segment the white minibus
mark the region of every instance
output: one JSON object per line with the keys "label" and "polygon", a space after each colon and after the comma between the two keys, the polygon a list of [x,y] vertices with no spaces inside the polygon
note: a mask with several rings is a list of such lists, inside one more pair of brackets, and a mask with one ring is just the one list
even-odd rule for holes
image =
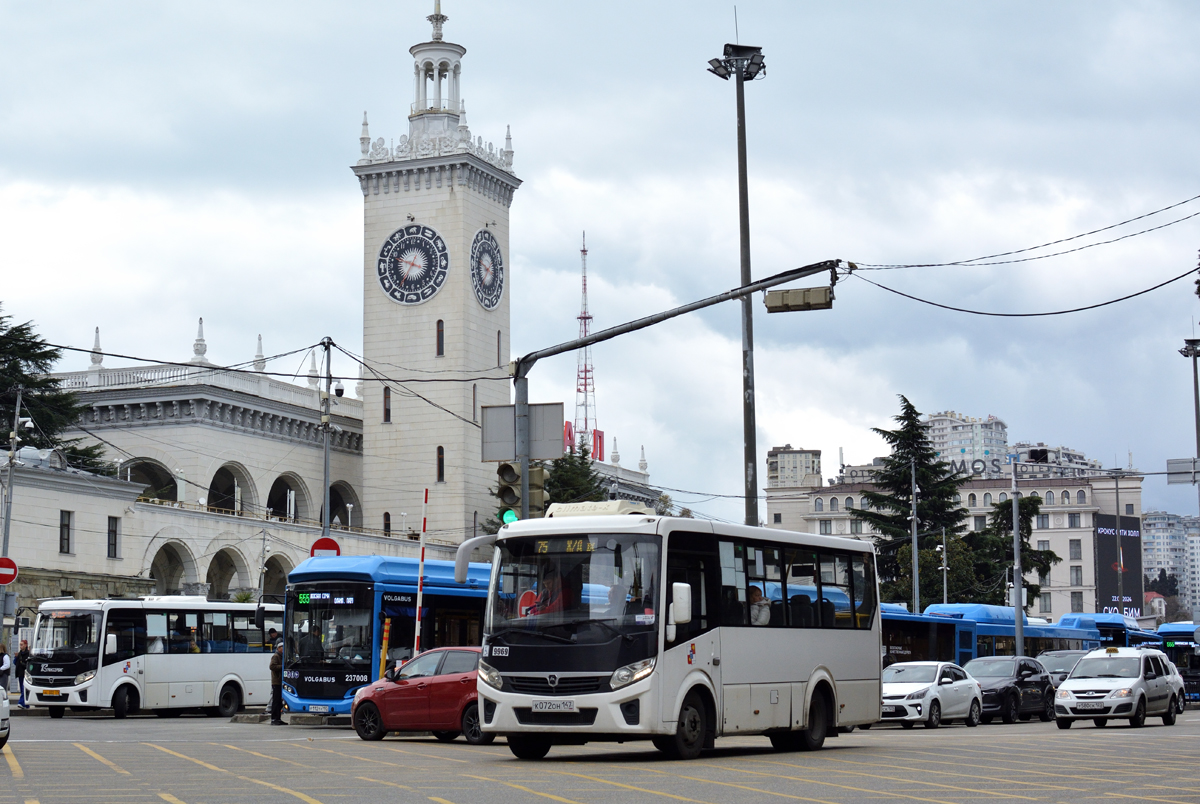
{"label": "white minibus", "polygon": [[162,717],[180,715],[187,710],[202,710],[213,716],[230,717],[244,706],[266,705],[270,695],[268,630],[282,628],[282,606],[231,603],[190,596],[153,596],[136,599],[83,600],[67,598],[45,600],[39,606],[30,658],[25,676],[26,700],[31,706],[48,708],[51,718],[62,717],[67,707],[80,711],[111,707],[117,719],[145,708]]}
{"label": "white minibus", "polygon": [[473,549],[494,545],[478,687],[484,731],[505,735],[512,753],[521,758],[542,758],[553,745],[648,739],[670,756],[693,759],[719,736],[762,734],[779,750],[814,750],[846,727],[874,723],[881,717],[880,620],[873,545],[865,541],[654,515],[625,503],[552,505],[547,517],[504,525],[497,534],[464,541],[456,558],[456,574],[463,575]]}

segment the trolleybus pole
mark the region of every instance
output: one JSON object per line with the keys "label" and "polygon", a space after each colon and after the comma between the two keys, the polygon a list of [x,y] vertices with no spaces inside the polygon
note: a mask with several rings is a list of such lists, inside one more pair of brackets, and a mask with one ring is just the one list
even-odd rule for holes
{"label": "trolleybus pole", "polygon": [[423,581],[425,561],[425,553],[427,522],[427,507],[429,492],[428,487],[424,491],[422,507],[422,526],[420,538],[420,555],[419,559],[415,622],[415,630],[413,658],[417,656],[421,648],[421,617],[423,598]]}

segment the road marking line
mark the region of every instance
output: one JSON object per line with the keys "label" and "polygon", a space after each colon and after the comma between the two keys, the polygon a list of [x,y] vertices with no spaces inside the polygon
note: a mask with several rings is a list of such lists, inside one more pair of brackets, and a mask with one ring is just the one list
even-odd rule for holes
{"label": "road marking line", "polygon": [[430,801],[437,802],[437,804],[452,804],[454,803],[442,798],[430,796],[429,799]]}
{"label": "road marking line", "polygon": [[714,804],[711,802],[705,802],[674,794],[638,787],[583,774],[539,768],[543,772],[570,776],[638,792],[647,793],[694,804]]}
{"label": "road marking line", "polygon": [[[922,781],[868,773],[864,771],[842,771],[831,769],[829,770],[834,773],[886,780],[901,783],[937,787],[961,792],[984,793],[989,795],[1007,798],[1016,798],[1031,801],[1037,801],[1042,799],[1015,794],[1008,794],[997,791],[983,790],[927,781]],[[749,761],[765,764],[778,765],[799,770],[810,770],[807,766],[775,761],[750,759]],[[743,770],[738,768],[728,768],[732,770]],[[827,761],[839,761],[835,759],[827,759]],[[728,767],[719,764],[717,767]]]}
{"label": "road marking line", "polygon": [[14,779],[24,779],[24,773],[15,756],[12,745],[11,744],[4,747],[4,754]]}
{"label": "road marking line", "polygon": [[[678,778],[737,788],[790,799],[814,802],[821,804],[834,804],[824,800],[783,793],[700,777],[696,777],[645,768],[649,772],[672,776]],[[801,781],[835,787],[846,790],[894,796],[939,804],[955,804],[957,803],[883,791],[865,789],[799,777],[776,775],[753,771],[743,771],[750,774],[768,777]],[[716,768],[726,770],[739,770],[715,764]]]}
{"label": "road marking line", "polygon": [[170,804],[185,804],[181,800],[170,794],[160,792],[156,794],[162,799]]}
{"label": "road marking line", "polygon": [[424,757],[465,764],[470,764],[469,760],[460,760],[436,755],[432,755],[395,748],[388,746],[380,746],[387,750]]}
{"label": "road marking line", "polygon": [[516,789],[559,802],[562,804],[582,804],[579,802],[552,794],[538,791],[524,786],[509,782],[484,777],[465,774],[466,777],[505,785]]}
{"label": "road marking line", "polygon": [[232,775],[241,780],[261,785],[293,796],[308,804],[323,804],[318,800],[301,792],[256,779],[235,774],[230,771],[152,743],[143,743],[143,744],[180,758],[186,759],[209,769]]}
{"label": "road marking line", "polygon": [[[301,767],[309,771],[317,771],[323,773],[341,776],[350,776],[348,774],[321,768],[315,768],[310,764],[303,763],[272,756],[226,744],[209,743],[234,750],[252,754],[256,756]],[[415,789],[406,785],[359,776],[352,777],[365,781],[396,787],[407,790]],[[299,746],[311,750],[328,750],[326,749],[314,749],[306,745]],[[386,764],[393,768],[398,766],[393,763],[379,763]],[[339,752],[330,752],[347,757],[351,755],[338,754]]]}
{"label": "road marking line", "polygon": [[88,755],[104,764],[116,772],[126,775],[133,775],[126,770],[94,751],[79,743],[72,744]]}
{"label": "road marking line", "polygon": [[26,799],[24,804],[40,804],[40,802],[36,799]]}

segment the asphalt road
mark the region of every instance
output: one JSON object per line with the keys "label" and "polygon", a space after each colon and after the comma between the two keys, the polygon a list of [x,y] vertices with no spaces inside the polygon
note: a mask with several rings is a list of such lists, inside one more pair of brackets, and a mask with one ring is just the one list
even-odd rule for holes
{"label": "asphalt road", "polygon": [[1103,729],[1078,724],[1068,732],[1041,722],[903,731],[889,725],[829,739],[820,753],[775,753],[765,738],[718,739],[717,750],[693,762],[667,761],[647,743],[555,747],[547,758],[533,763],[514,759],[502,741],[482,748],[418,737],[391,737],[379,743],[363,743],[348,729],[238,724],[203,717],[114,719],[68,715],[63,719],[19,717],[0,764],[0,803],[79,804],[102,802],[172,804],[335,802],[579,802],[819,802],[1061,802],[1130,801],[1196,804],[1200,796],[1200,712],[1187,712],[1173,728],[1154,721],[1139,731],[1117,723]]}

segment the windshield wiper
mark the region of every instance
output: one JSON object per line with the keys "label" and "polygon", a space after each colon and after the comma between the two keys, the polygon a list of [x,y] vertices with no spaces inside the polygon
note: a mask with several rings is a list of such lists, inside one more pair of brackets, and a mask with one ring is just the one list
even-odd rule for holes
{"label": "windshield wiper", "polygon": [[495,637],[513,633],[536,636],[550,640],[566,644],[575,644],[575,639],[562,637],[547,633],[540,630],[531,630],[523,628],[509,627],[497,631],[491,632],[490,636]]}
{"label": "windshield wiper", "polygon": [[1126,677],[1119,674],[1099,674],[1096,678],[1121,678]]}

